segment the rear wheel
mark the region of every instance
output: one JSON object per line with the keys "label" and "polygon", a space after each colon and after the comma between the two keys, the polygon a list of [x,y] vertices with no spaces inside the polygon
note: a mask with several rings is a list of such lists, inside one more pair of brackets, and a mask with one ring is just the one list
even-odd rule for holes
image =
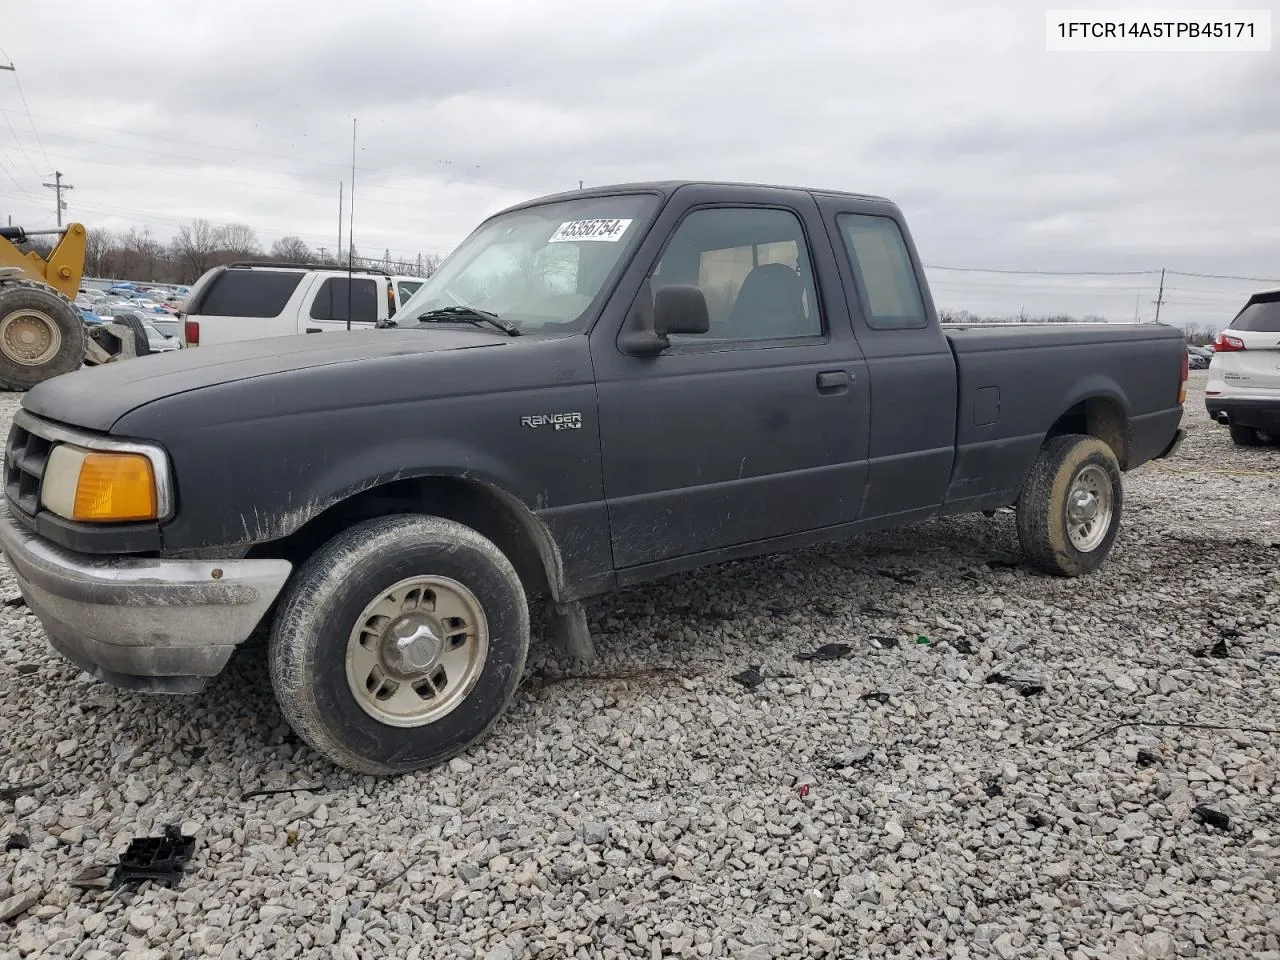
{"label": "rear wheel", "polygon": [[78,369],[83,364],[85,349],[84,321],[72,302],[50,287],[32,281],[19,280],[0,283],[0,389],[25,391],[52,377]]}
{"label": "rear wheel", "polygon": [[1096,570],[1109,555],[1119,528],[1123,500],[1120,467],[1111,448],[1096,438],[1083,435],[1064,435],[1048,441],[1041,449],[1024,483],[1017,507],[1017,527],[1020,541],[1029,560],[1037,567],[1053,575],[1077,577]]}
{"label": "rear wheel", "polygon": [[1252,447],[1263,446],[1263,439],[1259,432],[1256,428],[1234,424],[1229,424],[1229,433],[1232,440],[1237,446]]}
{"label": "rear wheel", "polygon": [[527,600],[515,569],[495,545],[468,527],[440,518],[410,515],[380,518],[356,525],[328,542],[302,566],[282,595],[269,643],[270,670],[276,695],[287,721],[304,741],[335,764],[363,773],[382,775],[424,769],[449,759],[485,737],[512,701],[524,668],[530,633]]}

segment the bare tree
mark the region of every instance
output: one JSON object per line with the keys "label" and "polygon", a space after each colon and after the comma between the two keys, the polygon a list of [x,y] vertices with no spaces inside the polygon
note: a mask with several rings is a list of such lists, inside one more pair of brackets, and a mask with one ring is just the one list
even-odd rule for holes
{"label": "bare tree", "polygon": [[107,230],[90,229],[86,231],[84,272],[86,276],[103,277],[107,276],[111,255],[118,242],[114,234]]}
{"label": "bare tree", "polygon": [[185,279],[189,282],[193,282],[211,266],[213,258],[220,246],[219,230],[208,221],[198,217],[189,225],[182,226],[173,241],[172,248],[175,256],[187,265],[188,269]]}
{"label": "bare tree", "polygon": [[262,249],[256,234],[252,228],[244,224],[227,224],[217,230],[218,246],[221,252],[238,256],[250,257],[261,255]]}
{"label": "bare tree", "polygon": [[129,272],[140,277],[155,278],[157,261],[164,257],[164,247],[152,236],[149,226],[139,230],[132,226],[120,243],[122,252],[127,260],[136,265]]}
{"label": "bare tree", "polygon": [[273,259],[293,263],[307,263],[312,261],[313,255],[306,243],[296,236],[286,236],[276,241],[271,248],[271,255]]}

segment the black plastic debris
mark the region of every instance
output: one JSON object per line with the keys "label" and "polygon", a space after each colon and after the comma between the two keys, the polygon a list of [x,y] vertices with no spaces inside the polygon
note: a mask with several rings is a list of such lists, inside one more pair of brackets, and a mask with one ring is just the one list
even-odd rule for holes
{"label": "black plastic debris", "polygon": [[875,702],[881,705],[887,704],[890,698],[888,694],[880,691],[873,691],[861,695],[860,699],[865,702]]}
{"label": "black plastic debris", "polygon": [[1208,647],[1201,647],[1192,652],[1194,657],[1201,658],[1210,658],[1225,659],[1230,657],[1229,649],[1225,638],[1221,638],[1212,645]]}
{"label": "black plastic debris", "polygon": [[992,780],[988,780],[984,785],[983,789],[985,794],[990,798],[992,798],[1003,795],[1003,790],[999,782]]}
{"label": "black plastic debris", "polygon": [[39,672],[39,665],[34,663],[20,663],[15,668],[16,673],[21,676],[28,676]]}
{"label": "black plastic debris", "polygon": [[1154,754],[1145,750],[1139,750],[1137,754],[1136,761],[1138,767],[1143,768],[1149,767],[1155,765],[1159,762],[1159,758]]}
{"label": "black plastic debris", "polygon": [[963,655],[974,655],[975,649],[970,641],[966,638],[961,637],[948,641],[955,650]]}
{"label": "black plastic debris", "polygon": [[256,797],[286,794],[297,792],[314,792],[324,790],[326,786],[322,783],[316,783],[276,788],[260,788],[243,793],[241,800],[248,800]]}
{"label": "black plastic debris", "polygon": [[46,785],[42,782],[32,782],[32,783],[12,785],[4,787],[0,787],[0,801],[11,801],[20,796],[32,793],[39,788]]}
{"label": "black plastic debris", "polygon": [[1035,696],[1045,692],[1046,687],[1032,680],[1015,678],[1011,677],[999,672],[995,672],[986,676],[985,683],[990,684],[1000,684],[1014,687],[1018,693],[1025,697]]}
{"label": "black plastic debris", "polygon": [[853,648],[847,643],[827,643],[810,652],[796,654],[794,658],[798,661],[820,662],[831,661],[847,658],[853,654]]}
{"label": "black plastic debris", "polygon": [[195,838],[182,835],[180,827],[176,825],[167,825],[162,836],[136,839],[131,842],[125,853],[121,856],[113,881],[113,886],[145,881],[174,886],[180,881],[195,844]]}
{"label": "black plastic debris", "polygon": [[26,606],[26,602],[23,596],[19,595],[19,596],[8,598],[3,601],[3,606],[11,608],[18,608]]}
{"label": "black plastic debris", "polygon": [[761,665],[750,665],[747,669],[738,674],[732,676],[732,679],[740,684],[748,690],[753,690],[759,686],[765,679],[760,670]]}
{"label": "black plastic debris", "polygon": [[1050,818],[1039,812],[1028,815],[1026,818],[1026,822],[1029,827],[1036,829],[1042,829],[1049,826],[1052,822]]}
{"label": "black plastic debris", "polygon": [[1194,808],[1192,812],[1202,823],[1225,831],[1230,829],[1230,816],[1218,811],[1202,805]]}
{"label": "black plastic debris", "polygon": [[19,832],[9,835],[4,842],[4,852],[19,851],[29,849],[30,845],[29,837],[25,834]]}
{"label": "black plastic debris", "polygon": [[899,645],[899,639],[895,637],[875,635],[868,638],[872,645],[879,649],[896,649]]}
{"label": "black plastic debris", "polygon": [[880,575],[893,580],[899,584],[911,586],[917,585],[921,571],[915,570],[898,571],[883,569],[876,570]]}

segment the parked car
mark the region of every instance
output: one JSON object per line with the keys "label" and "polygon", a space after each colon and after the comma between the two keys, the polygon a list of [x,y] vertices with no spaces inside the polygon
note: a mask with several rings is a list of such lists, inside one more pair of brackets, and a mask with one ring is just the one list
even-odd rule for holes
{"label": "parked car", "polygon": [[1255,293],[1215,340],[1215,355],[1210,365],[1205,394],[1206,410],[1213,419],[1228,426],[1232,440],[1240,446],[1258,446],[1280,438],[1280,289]]}
{"label": "parked car", "polygon": [[152,354],[178,350],[183,348],[180,338],[173,334],[168,334],[161,330],[149,317],[142,318],[142,325],[146,333]]}
{"label": "parked car", "polygon": [[[260,625],[268,634],[267,664],[284,716],[306,743],[336,764],[377,775],[420,769],[450,758],[487,736],[521,685],[531,633],[529,597],[546,596],[546,635],[563,649],[591,653],[583,598],[721,561],[766,554],[947,515],[1016,507],[1016,529],[1029,564],[1056,576],[1086,576],[1106,561],[1121,523],[1124,471],[1173,454],[1181,440],[1188,362],[1181,331],[1159,324],[940,325],[920,260],[899,208],[888,200],[826,191],[730,184],[658,183],[586,189],[530,201],[487,218],[397,313],[397,326],[337,336],[259,338],[62,375],[25,393],[8,441],[0,542],[26,601],[58,651],[105,682],[152,692],[197,692]],[[300,289],[330,277],[233,267],[205,279],[201,325],[244,310],[255,292],[278,317]]]}
{"label": "parked car", "polygon": [[167,338],[177,339],[180,344],[181,322],[175,319],[160,317],[148,317],[147,322]]}
{"label": "parked car", "polygon": [[1210,363],[1210,359],[1206,356],[1197,348],[1193,346],[1188,346],[1187,350],[1189,365],[1189,369],[1207,369]]}
{"label": "parked car", "polygon": [[352,329],[368,329],[393,317],[408,295],[403,286],[422,283],[422,278],[399,277],[369,270],[354,270],[348,291],[348,273],[344,270],[283,264],[238,263],[212,268],[196,282],[180,315],[184,320],[183,341],[189,347],[293,334],[346,331],[349,303]]}

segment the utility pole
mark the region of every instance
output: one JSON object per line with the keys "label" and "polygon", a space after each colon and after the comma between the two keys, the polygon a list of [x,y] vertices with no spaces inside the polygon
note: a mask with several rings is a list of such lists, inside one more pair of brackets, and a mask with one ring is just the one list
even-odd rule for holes
{"label": "utility pole", "polygon": [[578,189],[581,190],[583,189],[583,180],[579,179],[579,185]]}
{"label": "utility pole", "polygon": [[337,256],[341,258],[342,242],[342,235],[343,229],[342,225],[343,213],[343,202],[344,204],[343,193],[344,183],[340,181],[338,221],[338,233]]}
{"label": "utility pole", "polygon": [[55,183],[43,183],[43,186],[54,190],[56,195],[57,215],[57,225],[60,230],[62,226],[62,211],[66,209],[66,205],[62,198],[63,191],[74,189],[72,185],[62,183],[62,175],[60,171],[55,171]]}
{"label": "utility pole", "polygon": [[1166,269],[1162,267],[1158,296],[1155,302],[1156,308],[1154,322],[1158,324],[1159,318],[1160,308],[1163,302],[1163,289]]}

